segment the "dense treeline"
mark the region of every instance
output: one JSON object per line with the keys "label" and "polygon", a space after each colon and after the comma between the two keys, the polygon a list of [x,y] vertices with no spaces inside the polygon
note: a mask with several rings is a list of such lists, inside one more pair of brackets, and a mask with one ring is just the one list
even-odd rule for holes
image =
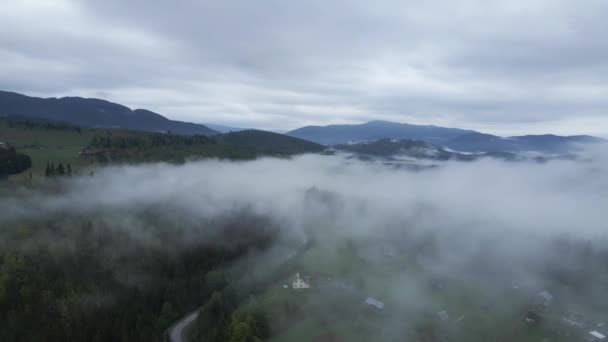
{"label": "dense treeline", "polygon": [[162,341],[164,332],[175,320],[208,300],[212,293],[224,290],[231,280],[226,268],[233,261],[253,250],[262,250],[270,245],[275,235],[271,224],[265,219],[246,213],[239,213],[231,217],[197,225],[158,215],[158,209],[148,210],[127,220],[121,213],[106,213],[102,216],[76,216],[63,213],[40,219],[3,224],[0,241],[0,341]]}
{"label": "dense treeline", "polygon": [[94,158],[98,163],[121,162],[164,161],[169,162],[182,163],[191,158],[215,158],[238,159],[252,159],[265,153],[258,151],[255,147],[245,148],[221,142],[215,137],[211,137],[200,135],[189,136],[177,135],[169,133],[123,134],[108,131],[105,135],[95,135],[89,144],[80,154],[86,158]]}
{"label": "dense treeline", "polygon": [[255,342],[262,341],[270,336],[271,333],[269,323],[265,314],[261,310],[254,308],[248,308],[237,311],[238,302],[238,297],[235,292],[228,288],[223,291],[218,291],[214,292],[211,298],[201,309],[198,317],[194,325],[193,337],[196,341],[203,342]]}
{"label": "dense treeline", "polygon": [[307,141],[275,133],[255,130],[248,130],[211,136],[197,135],[187,136],[168,133],[132,134],[115,134],[108,130],[105,135],[95,135],[89,144],[83,151],[84,156],[96,155],[99,161],[110,161],[114,160],[129,161],[147,160],[180,161],[193,157],[207,157],[233,159],[251,159],[261,156],[287,156],[295,154],[321,152],[324,148],[323,146]]}
{"label": "dense treeline", "polygon": [[45,172],[45,176],[48,177],[53,177],[57,176],[61,177],[64,176],[71,177],[72,175],[72,169],[71,164],[67,163],[65,167],[62,163],[59,163],[56,167],[55,164],[51,162],[46,164]]}
{"label": "dense treeline", "polygon": [[302,153],[315,153],[323,150],[323,146],[277,133],[252,130],[207,136],[203,135],[184,135],[169,133],[135,131],[117,128],[82,128],[65,123],[33,119],[17,119],[0,117],[0,140],[9,142],[15,146],[18,152],[23,153],[31,157],[33,176],[46,175],[45,163],[49,162],[70,164],[82,174],[86,170],[89,174],[96,166],[117,163],[166,162],[179,164],[195,159],[216,158],[234,160],[249,160],[264,156],[284,157]]}
{"label": "dense treeline", "polygon": [[304,153],[317,153],[322,151],[326,148],[323,145],[281,134],[270,132],[255,130],[244,130],[220,135],[216,136],[218,141],[225,144],[246,149],[253,149],[259,153],[265,154],[286,155]]}
{"label": "dense treeline", "polygon": [[159,133],[142,135],[119,135],[109,133],[105,135],[95,135],[89,145],[90,148],[119,149],[139,148],[161,146],[171,145],[173,146],[201,144],[216,144],[217,142],[214,138],[202,135],[197,135],[189,136],[170,134],[163,134]]}
{"label": "dense treeline", "polygon": [[268,315],[260,305],[254,300],[254,296],[264,291],[273,284],[291,275],[297,264],[296,256],[306,252],[314,243],[314,239],[309,239],[304,245],[293,245],[295,254],[279,263],[276,267],[272,267],[270,272],[255,275],[247,273],[250,266],[244,265],[245,272],[241,274],[239,280],[220,291],[215,291],[208,301],[200,308],[199,315],[193,325],[190,335],[191,339],[196,342],[253,342],[264,341],[271,337],[272,333]]}
{"label": "dense treeline", "polygon": [[2,119],[6,121],[8,126],[11,128],[24,128],[28,129],[43,128],[49,130],[57,130],[72,131],[80,133],[82,132],[82,128],[79,126],[64,122],[58,121],[54,121],[38,118],[28,118],[12,117],[2,117]]}
{"label": "dense treeline", "polygon": [[31,158],[26,155],[21,153],[17,153],[14,147],[9,145],[5,143],[0,142],[0,178],[8,176],[8,175],[17,174],[27,170],[32,166]]}

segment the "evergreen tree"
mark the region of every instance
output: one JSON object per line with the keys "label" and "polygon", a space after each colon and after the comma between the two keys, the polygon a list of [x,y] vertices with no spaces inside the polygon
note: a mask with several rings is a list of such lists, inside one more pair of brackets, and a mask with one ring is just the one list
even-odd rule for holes
{"label": "evergreen tree", "polygon": [[45,177],[50,177],[51,175],[51,170],[49,162],[47,162],[45,170]]}
{"label": "evergreen tree", "polygon": [[60,176],[65,176],[65,171],[64,167],[62,163],[60,163],[57,168],[56,170],[56,174]]}
{"label": "evergreen tree", "polygon": [[52,177],[56,175],[56,169],[54,163],[51,162],[50,164],[49,171],[49,175]]}
{"label": "evergreen tree", "polygon": [[68,162],[67,167],[67,171],[66,173],[68,177],[71,177],[72,175],[72,168],[70,164]]}
{"label": "evergreen tree", "polygon": [[235,322],[233,327],[232,325],[229,340],[231,342],[251,342],[254,336],[252,330],[250,326],[247,322]]}
{"label": "evergreen tree", "polygon": [[164,329],[170,326],[173,321],[179,316],[175,311],[173,307],[170,302],[165,302],[162,307],[161,310],[160,316],[158,319],[159,326]]}

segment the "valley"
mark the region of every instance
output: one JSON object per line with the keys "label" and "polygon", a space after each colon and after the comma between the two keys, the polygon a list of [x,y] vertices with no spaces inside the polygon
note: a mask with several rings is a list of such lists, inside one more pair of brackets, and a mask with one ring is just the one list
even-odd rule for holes
{"label": "valley", "polygon": [[300,1],[0,0],[0,342],[608,342],[608,38],[608,1],[340,0]]}

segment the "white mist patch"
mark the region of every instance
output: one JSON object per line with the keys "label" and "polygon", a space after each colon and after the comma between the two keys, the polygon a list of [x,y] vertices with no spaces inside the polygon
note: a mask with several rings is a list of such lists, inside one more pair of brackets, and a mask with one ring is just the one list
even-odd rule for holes
{"label": "white mist patch", "polygon": [[[313,187],[336,195],[341,204],[331,212],[347,231],[373,234],[378,227],[397,220],[443,229],[454,229],[490,233],[518,232],[559,234],[570,233],[592,238],[605,235],[605,210],[608,206],[608,171],[605,149],[596,149],[580,161],[554,161],[547,163],[517,163],[488,160],[473,162],[448,162],[435,169],[418,172],[410,172],[336,156],[320,156],[308,155],[290,159],[263,159],[246,162],[209,161],[193,162],[178,166],[166,164],[109,167],[101,170],[93,177],[82,177],[66,183],[66,190],[54,196],[42,194],[24,199],[3,200],[3,207],[16,209],[5,212],[0,220],[14,216],[35,215],[64,210],[79,212],[118,209],[128,212],[158,206],[167,210],[167,214],[176,213],[198,219],[213,217],[241,207],[249,207],[259,213],[279,218],[290,226],[298,228],[307,217],[321,214],[308,211],[304,204],[307,190]],[[432,215],[419,217],[422,207],[432,211]]]}
{"label": "white mist patch", "polygon": [[[193,241],[205,244],[228,244],[239,237],[223,233],[231,218],[243,226],[264,229],[266,224],[280,227],[281,234],[265,252],[249,254],[233,263],[232,272],[239,275],[246,269],[255,278],[273,277],[272,273],[288,260],[291,268],[285,272],[312,274],[312,287],[318,290],[309,299],[316,318],[329,323],[346,311],[356,314],[368,297],[383,303],[381,310],[386,313],[376,320],[386,341],[406,333],[415,335],[420,323],[427,319],[444,321],[473,326],[464,316],[502,310],[516,320],[522,320],[531,298],[542,291],[550,291],[565,310],[575,309],[596,317],[608,308],[603,300],[608,278],[602,270],[608,257],[608,239],[605,212],[608,207],[608,149],[604,146],[588,151],[576,160],[555,160],[548,162],[510,162],[487,159],[471,162],[443,162],[434,168],[413,172],[376,162],[366,162],[340,155],[330,156],[306,155],[288,159],[265,159],[243,162],[213,160],[190,162],[183,165],[155,164],[110,167],[99,170],[94,176],[60,181],[59,188],[1,200],[0,226],[13,220],[43,218],[52,223],[52,218],[65,214],[96,217],[104,223],[95,226],[126,232],[143,245],[163,248],[163,235],[146,233],[147,219],[155,220],[155,227],[180,228],[182,234],[172,246],[186,246]],[[281,278],[262,290],[284,290],[290,279]],[[144,282],[145,274],[130,275],[123,282]],[[256,223],[247,221],[256,216],[266,218]],[[49,233],[48,245],[54,241]]]}

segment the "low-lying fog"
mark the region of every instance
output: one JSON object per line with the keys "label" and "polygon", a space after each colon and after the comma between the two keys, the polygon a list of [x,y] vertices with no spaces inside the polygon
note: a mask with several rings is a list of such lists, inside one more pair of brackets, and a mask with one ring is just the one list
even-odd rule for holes
{"label": "low-lying fog", "polygon": [[180,219],[208,217],[243,206],[249,206],[258,212],[282,220],[285,229],[297,229],[308,217],[328,214],[327,203],[317,203],[318,210],[312,210],[307,190],[314,188],[332,193],[340,204],[331,208],[331,216],[346,234],[374,234],[387,223],[401,222],[405,230],[419,225],[429,229],[453,230],[463,234],[570,234],[594,240],[607,234],[605,215],[608,208],[608,154],[606,149],[596,148],[585,153],[576,161],[554,161],[545,163],[486,160],[475,162],[448,162],[435,169],[413,172],[335,156],[306,155],[289,159],[262,159],[247,162],[211,161],[190,162],[183,165],[155,164],[136,166],[109,167],[98,171],[94,176],[69,180],[67,189],[52,195],[29,196],[21,199],[2,200],[3,214],[0,221],[23,215],[42,215],[47,212],[66,210],[83,212],[104,209],[119,209],[129,211],[163,205],[168,216],[179,213]]}
{"label": "low-lying fog", "polygon": [[[536,292],[548,288],[555,292],[569,284],[555,283],[549,274],[554,271],[586,269],[585,260],[571,255],[579,246],[601,262],[591,261],[594,270],[580,276],[586,283],[575,296],[576,290],[568,290],[572,297],[561,299],[569,304],[597,309],[596,303],[605,301],[608,267],[608,149],[603,145],[587,151],[576,160],[557,160],[545,163],[484,160],[473,162],[445,162],[437,168],[415,172],[334,156],[305,155],[289,159],[263,159],[247,162],[211,161],[193,161],[180,166],[165,164],[111,167],[97,171],[95,175],[67,180],[61,191],[3,199],[0,223],[25,217],[68,211],[84,214],[101,211],[119,212],[117,226],[138,236],[136,213],[152,209],[177,222],[189,223],[221,216],[243,208],[270,218],[280,226],[285,237],[321,241],[353,241],[358,248],[372,243],[372,248],[359,248],[359,253],[372,255],[384,253],[382,248],[374,249],[376,241],[386,241],[399,251],[418,250],[410,256],[434,276],[458,278],[480,287],[488,283],[528,288]],[[402,306],[404,312],[429,307],[440,310],[441,306],[421,288],[422,284],[406,272],[396,272],[393,282],[381,296],[386,302]],[[431,251],[419,250],[422,241]]]}

